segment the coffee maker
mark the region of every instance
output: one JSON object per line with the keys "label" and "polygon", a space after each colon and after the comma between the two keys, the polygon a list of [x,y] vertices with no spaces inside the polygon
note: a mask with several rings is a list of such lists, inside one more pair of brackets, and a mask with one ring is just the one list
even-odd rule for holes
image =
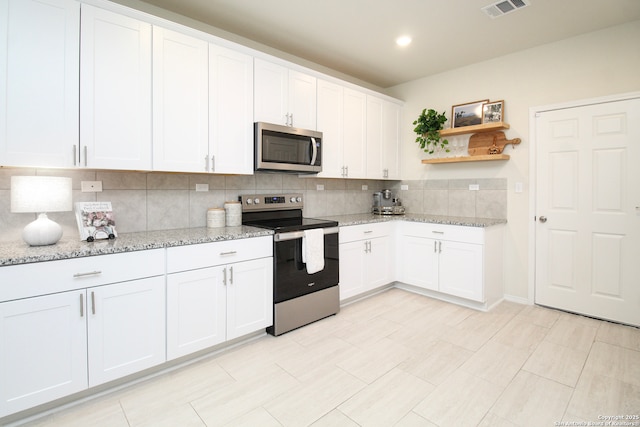
{"label": "coffee maker", "polygon": [[392,195],[391,190],[387,189],[377,192],[373,192],[373,200],[372,213],[376,214],[385,215],[402,215],[405,213],[405,209],[402,205],[400,199]]}

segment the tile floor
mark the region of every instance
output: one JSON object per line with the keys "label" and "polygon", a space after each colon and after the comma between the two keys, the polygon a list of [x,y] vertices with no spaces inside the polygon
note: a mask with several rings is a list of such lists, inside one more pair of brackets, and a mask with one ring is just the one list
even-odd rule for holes
{"label": "tile floor", "polygon": [[195,364],[56,413],[30,424],[38,426],[310,426],[554,426],[559,421],[598,422],[602,416],[640,415],[640,329],[595,320],[548,309],[505,302],[486,314],[399,290],[393,289],[343,308],[340,314],[276,338],[268,336]]}

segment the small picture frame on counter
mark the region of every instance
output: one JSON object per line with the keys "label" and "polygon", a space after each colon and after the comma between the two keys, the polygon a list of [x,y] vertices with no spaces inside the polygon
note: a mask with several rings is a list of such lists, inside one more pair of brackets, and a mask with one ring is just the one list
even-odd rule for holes
{"label": "small picture frame on counter", "polygon": [[85,240],[89,242],[102,239],[115,239],[117,235],[114,212],[113,213],[111,202],[77,202],[75,205],[75,213],[81,240]]}

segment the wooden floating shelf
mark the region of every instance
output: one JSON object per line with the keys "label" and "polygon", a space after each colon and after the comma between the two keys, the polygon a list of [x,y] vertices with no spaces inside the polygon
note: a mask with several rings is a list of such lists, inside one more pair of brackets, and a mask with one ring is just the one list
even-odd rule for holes
{"label": "wooden floating shelf", "polygon": [[491,123],[454,128],[444,129],[440,131],[440,136],[444,138],[445,137],[465,134],[474,133],[489,132],[494,131],[505,130],[510,128],[509,124],[502,122]]}
{"label": "wooden floating shelf", "polygon": [[511,156],[504,154],[497,154],[493,155],[482,155],[459,157],[452,157],[442,158],[426,159],[422,160],[422,164],[434,164],[449,163],[470,162],[487,161],[504,160],[508,160]]}

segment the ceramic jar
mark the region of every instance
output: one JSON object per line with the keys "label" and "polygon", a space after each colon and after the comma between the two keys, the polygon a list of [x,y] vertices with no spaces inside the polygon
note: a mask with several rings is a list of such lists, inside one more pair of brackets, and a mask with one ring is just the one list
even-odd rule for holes
{"label": "ceramic jar", "polygon": [[242,225],[242,204],[238,201],[227,201],[224,205],[226,224],[227,227],[239,226]]}

